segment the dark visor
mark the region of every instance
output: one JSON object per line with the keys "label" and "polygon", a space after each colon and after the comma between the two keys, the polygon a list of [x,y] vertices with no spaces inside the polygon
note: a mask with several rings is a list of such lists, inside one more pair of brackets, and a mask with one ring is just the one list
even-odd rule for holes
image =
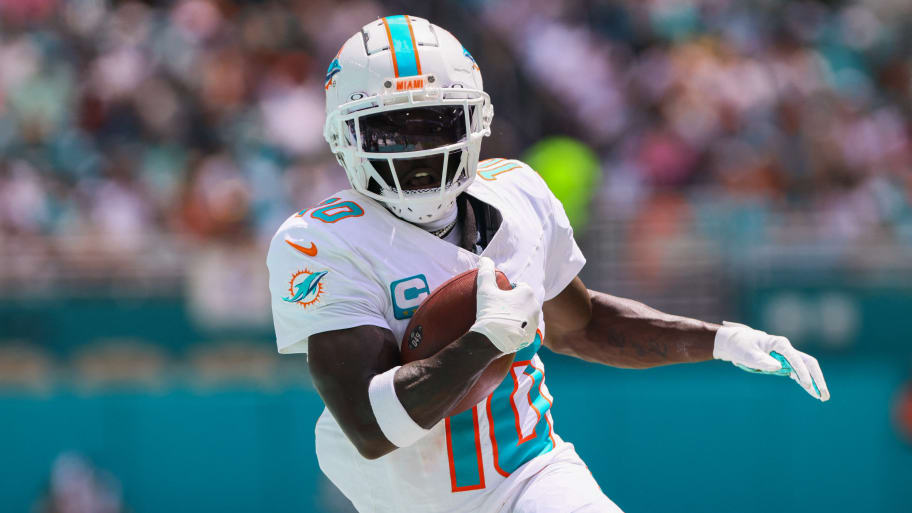
{"label": "dark visor", "polygon": [[464,141],[466,137],[466,123],[463,112],[463,106],[437,106],[395,110],[361,117],[359,123],[363,151],[383,153],[416,151],[436,148]]}

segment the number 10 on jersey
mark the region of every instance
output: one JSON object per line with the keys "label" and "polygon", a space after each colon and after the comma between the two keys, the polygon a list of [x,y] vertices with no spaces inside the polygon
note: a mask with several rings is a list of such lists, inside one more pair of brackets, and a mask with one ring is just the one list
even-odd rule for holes
{"label": "number 10 on jersey", "polygon": [[[484,460],[482,438],[490,439],[491,455],[494,469],[501,475],[505,477],[536,456],[547,452],[554,448],[553,428],[550,413],[551,399],[544,384],[544,372],[539,359],[534,356],[541,344],[541,332],[536,334],[535,342],[518,353],[511,369],[510,374],[485,401],[469,410],[445,419],[446,443],[452,493],[485,488]],[[487,427],[481,426],[479,420],[481,415],[486,415]]]}

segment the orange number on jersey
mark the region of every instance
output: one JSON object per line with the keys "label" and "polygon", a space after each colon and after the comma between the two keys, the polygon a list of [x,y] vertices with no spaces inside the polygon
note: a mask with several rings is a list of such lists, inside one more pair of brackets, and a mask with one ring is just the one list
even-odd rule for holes
{"label": "orange number on jersey", "polygon": [[[323,201],[310,213],[310,217],[326,223],[333,223],[349,217],[359,217],[364,215],[364,210],[360,205],[352,201],[340,201],[340,198],[333,197]],[[303,217],[311,209],[305,209],[296,214],[297,217]]]}

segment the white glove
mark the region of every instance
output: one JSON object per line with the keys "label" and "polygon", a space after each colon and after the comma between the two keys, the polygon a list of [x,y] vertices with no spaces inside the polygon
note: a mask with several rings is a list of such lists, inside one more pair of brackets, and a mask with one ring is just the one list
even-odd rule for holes
{"label": "white glove", "polygon": [[490,258],[481,257],[478,264],[477,285],[477,301],[476,320],[470,330],[485,335],[502,353],[514,353],[533,343],[541,313],[541,304],[536,300],[531,287],[524,283],[519,283],[511,290],[501,290],[496,283],[494,262]]}
{"label": "white glove", "polygon": [[715,337],[713,358],[728,361],[745,370],[758,373],[789,376],[803,387],[808,393],[822,401],[827,401],[830,397],[820,366],[816,359],[809,355],[794,349],[786,337],[772,335],[737,323],[723,322],[723,327],[719,329]]}

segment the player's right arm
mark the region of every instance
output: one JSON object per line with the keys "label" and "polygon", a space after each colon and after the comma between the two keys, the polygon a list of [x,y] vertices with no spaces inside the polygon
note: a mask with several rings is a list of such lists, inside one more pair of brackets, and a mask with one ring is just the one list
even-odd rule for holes
{"label": "player's right arm", "polygon": [[490,259],[482,258],[479,265],[476,322],[466,334],[430,357],[399,366],[399,347],[391,331],[377,326],[363,326],[317,333],[309,337],[309,365],[313,381],[318,392],[346,435],[364,457],[371,459],[380,457],[398,448],[390,437],[396,433],[390,422],[390,413],[376,410],[385,403],[377,398],[374,380],[394,368],[391,391],[409,419],[425,430],[437,424],[474,385],[486,367],[504,353],[515,352],[531,342],[539,323],[540,309],[530,288],[522,284],[509,291],[500,290],[496,284],[494,265]]}
{"label": "player's right arm", "polygon": [[[318,333],[310,336],[308,362],[314,385],[326,405],[346,435],[362,456],[371,460],[380,457],[398,448],[382,432],[371,404],[368,391],[371,379],[399,365],[399,352],[397,343],[391,331],[377,326],[359,326],[352,328]],[[486,367],[502,353],[481,334],[470,332],[431,357],[402,365],[395,373],[395,392],[409,416],[422,428],[429,429],[442,419],[445,415],[472,387]]]}
{"label": "player's right arm", "polygon": [[[267,260],[270,276],[270,288],[278,348],[281,353],[306,352],[315,387],[343,431],[360,453],[367,458],[377,458],[399,447],[412,443],[443,418],[474,384],[484,369],[504,352],[519,350],[518,339],[533,339],[526,332],[534,333],[539,307],[535,307],[535,318],[521,329],[500,310],[506,298],[529,309],[531,292],[526,286],[512,291],[500,291],[495,284],[493,264],[487,260],[487,272],[479,273],[477,321],[474,330],[431,357],[400,366],[398,345],[383,313],[387,305],[387,291],[371,273],[371,266],[356,249],[349,246],[341,229],[324,227],[319,216],[307,216],[302,212],[286,221],[273,239]],[[341,221],[346,213],[364,213],[356,203],[330,203],[334,217],[328,222]]]}

